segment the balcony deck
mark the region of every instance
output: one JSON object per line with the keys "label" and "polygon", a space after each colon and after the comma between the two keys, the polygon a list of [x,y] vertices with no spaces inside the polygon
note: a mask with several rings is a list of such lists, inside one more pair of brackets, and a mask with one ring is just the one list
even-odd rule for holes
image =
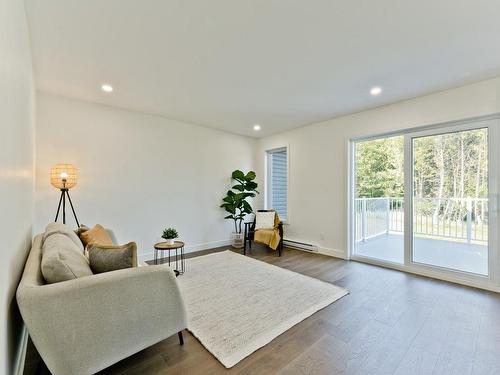
{"label": "balcony deck", "polygon": [[[427,264],[483,275],[488,275],[488,248],[487,244],[473,243],[454,241],[443,238],[415,237],[414,250],[414,261],[421,263]],[[390,232],[387,234],[383,234],[376,237],[370,238],[363,242],[356,243],[356,255],[359,255],[400,264],[404,263],[404,241],[402,233]]]}

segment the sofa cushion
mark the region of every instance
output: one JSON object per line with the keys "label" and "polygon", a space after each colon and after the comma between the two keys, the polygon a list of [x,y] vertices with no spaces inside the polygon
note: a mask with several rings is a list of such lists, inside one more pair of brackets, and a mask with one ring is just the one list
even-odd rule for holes
{"label": "sofa cushion", "polygon": [[57,222],[53,222],[48,224],[45,231],[43,238],[43,242],[49,237],[55,234],[61,234],[66,236],[76,245],[78,250],[83,254],[84,248],[82,242],[76,233],[68,225]]}
{"label": "sofa cushion", "polygon": [[109,246],[97,244],[89,244],[86,249],[88,253],[90,268],[95,273],[99,273],[112,271],[126,268],[137,267],[137,247],[135,242],[131,242],[124,245],[113,245]]}
{"label": "sofa cushion", "polygon": [[86,258],[80,250],[79,246],[65,233],[53,233],[46,237],[43,243],[42,252],[41,268],[42,274],[46,282],[50,284],[73,279],[93,274]]}
{"label": "sofa cushion", "polygon": [[113,242],[109,235],[103,226],[97,223],[93,228],[83,232],[80,235],[80,239],[86,247],[89,244],[97,243],[96,244],[109,246],[113,245]]}

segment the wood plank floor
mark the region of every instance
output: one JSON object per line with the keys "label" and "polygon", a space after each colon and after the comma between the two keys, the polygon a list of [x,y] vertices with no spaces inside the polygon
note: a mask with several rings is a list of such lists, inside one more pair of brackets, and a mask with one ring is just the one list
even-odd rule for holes
{"label": "wood plank floor", "polygon": [[[105,370],[100,374],[141,375],[152,374],[385,374],[459,374],[500,374],[500,295],[488,292],[356,262],[349,262],[330,257],[287,249],[281,258],[261,247],[254,248],[250,256],[269,263],[314,277],[348,289],[350,294],[298,324],[229,370],[225,369],[189,332],[185,331],[185,346],[180,346],[176,335],[126,359]],[[224,248],[204,252],[220,251]],[[46,369],[40,373],[49,373]]]}

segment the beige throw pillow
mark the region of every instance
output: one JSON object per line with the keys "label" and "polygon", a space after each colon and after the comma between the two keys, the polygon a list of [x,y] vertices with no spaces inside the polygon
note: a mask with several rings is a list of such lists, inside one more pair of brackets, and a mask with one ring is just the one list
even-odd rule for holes
{"label": "beige throw pillow", "polygon": [[97,223],[93,228],[85,231],[80,234],[80,238],[84,246],[94,243],[109,246],[114,245],[109,235],[103,226]]}
{"label": "beige throw pillow", "polygon": [[133,267],[137,267],[137,247],[135,242],[131,242],[124,245],[112,245],[108,246],[99,244],[89,244],[86,249],[89,259],[90,267],[94,273],[100,273]]}
{"label": "beige throw pillow", "polygon": [[68,225],[57,222],[54,222],[47,225],[43,238],[44,242],[51,236],[55,234],[61,234],[67,236],[77,247],[82,254],[84,249],[81,241],[76,233]]}
{"label": "beige throw pillow", "polygon": [[274,228],[275,220],[275,215],[276,215],[275,211],[272,211],[268,212],[257,212],[256,215],[256,221],[255,230],[264,229],[272,229]]}
{"label": "beige throw pillow", "polygon": [[75,279],[81,277],[93,275],[87,260],[79,248],[67,235],[59,233],[53,233],[45,239],[43,245],[42,250],[41,271],[46,282],[50,284]]}

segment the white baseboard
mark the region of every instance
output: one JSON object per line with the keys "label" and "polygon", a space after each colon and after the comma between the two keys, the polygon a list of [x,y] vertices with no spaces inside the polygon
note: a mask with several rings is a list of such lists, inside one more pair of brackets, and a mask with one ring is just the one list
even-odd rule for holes
{"label": "white baseboard", "polygon": [[[213,241],[199,244],[189,245],[187,243],[184,250],[186,254],[198,251],[206,250],[208,249],[231,245],[231,240],[227,239],[229,240],[225,240]],[[149,251],[151,252],[142,253],[138,255],[138,262],[144,262],[148,260],[154,260],[154,250]]]}
{"label": "white baseboard", "polygon": [[348,258],[345,251],[337,249],[326,248],[324,247],[319,247],[318,249],[318,253],[325,255],[334,257],[346,260],[348,260]]}
{"label": "white baseboard", "polygon": [[22,375],[24,371],[24,367],[29,336],[28,331],[25,325],[23,323],[22,330],[18,350],[15,361],[13,375]]}
{"label": "white baseboard", "polygon": [[[185,245],[185,253],[189,253],[225,246],[231,246],[231,240],[226,240],[214,241],[200,244],[190,245]],[[333,249],[324,247],[318,247],[318,251],[314,252],[298,249],[312,254],[321,254],[338,258],[346,260],[347,258],[345,251],[337,249]],[[139,262],[143,262],[154,259],[154,249],[152,251],[140,254],[139,253],[138,260]]]}
{"label": "white baseboard", "polygon": [[294,250],[298,250],[306,252],[312,254],[320,254],[338,258],[341,259],[347,260],[348,259],[346,256],[345,252],[342,250],[327,248],[318,246],[318,250],[316,251],[310,251],[297,247],[293,247]]}
{"label": "white baseboard", "polygon": [[193,245],[187,245],[185,248],[185,252],[188,253],[205,250],[218,247],[227,246],[231,245],[231,240],[227,239],[229,240],[222,240],[199,244]]}

